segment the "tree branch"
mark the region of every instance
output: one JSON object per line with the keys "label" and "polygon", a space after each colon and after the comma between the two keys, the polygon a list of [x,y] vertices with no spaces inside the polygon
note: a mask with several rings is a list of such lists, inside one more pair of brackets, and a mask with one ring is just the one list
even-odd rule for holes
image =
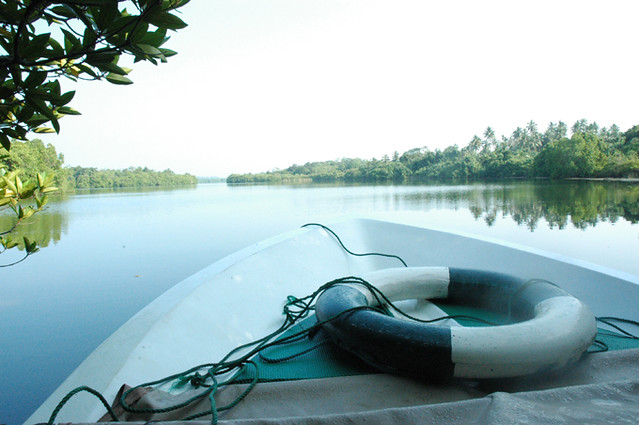
{"label": "tree branch", "polygon": [[[26,253],[24,257],[12,263],[4,264],[0,265],[0,268],[13,266],[22,262],[26,260],[31,254],[32,253]],[[1,251],[0,254],[3,252],[5,251]]]}

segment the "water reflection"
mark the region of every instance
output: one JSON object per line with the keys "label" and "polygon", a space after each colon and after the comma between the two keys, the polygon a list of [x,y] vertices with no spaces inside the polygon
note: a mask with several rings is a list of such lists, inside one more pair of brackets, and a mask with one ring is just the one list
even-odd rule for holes
{"label": "water reflection", "polygon": [[[103,198],[111,196],[135,196],[154,195],[159,193],[176,191],[185,192],[196,190],[197,185],[178,186],[133,188],[115,188],[83,189],[74,191],[70,193],[57,193],[50,197],[49,203],[44,210],[21,223],[11,233],[11,237],[18,243],[17,250],[24,251],[23,237],[27,236],[29,240],[37,242],[38,246],[42,248],[48,247],[51,242],[56,243],[61,240],[63,234],[67,232],[68,226],[68,210],[55,208],[57,205],[61,205],[67,202],[75,196],[79,196],[83,198],[96,197]],[[0,233],[13,228],[17,220],[16,215],[8,209],[4,211],[0,210]]]}
{"label": "water reflection", "polygon": [[[68,226],[68,218],[67,213],[53,209],[45,209],[19,224],[11,234],[11,236],[18,244],[17,249],[23,251],[24,249],[23,237],[27,237],[29,240],[37,242],[39,247],[44,248],[48,246],[53,242],[54,244],[61,240],[63,234],[67,232]],[[16,215],[5,213],[0,216],[0,230],[3,231],[10,229],[14,226],[17,220]]]}
{"label": "water reflection", "polygon": [[[621,219],[633,224],[639,223],[639,182],[583,181],[564,181],[558,182],[529,182],[485,183],[459,185],[397,186],[312,185],[266,186],[272,190],[309,189],[324,189],[328,191],[321,196],[331,200],[334,193],[336,203],[357,204],[361,202],[379,204],[374,209],[391,210],[426,210],[443,208],[458,209],[467,209],[475,220],[482,221],[489,227],[494,226],[498,218],[509,218],[519,225],[535,231],[541,222],[546,222],[550,228],[563,229],[570,226],[580,229],[596,226],[600,222],[616,223]],[[69,201],[69,195],[58,195],[52,200],[51,205],[18,227],[12,236],[21,243],[23,235],[36,241],[41,248],[60,241],[68,226],[68,210],[54,207]],[[180,189],[172,188],[127,189],[106,189],[79,191],[70,196],[92,197],[127,196],[142,196],[170,190],[193,191],[195,186]],[[11,229],[16,219],[14,215],[5,213],[0,215],[0,230]],[[263,196],[278,196],[260,186],[251,188]],[[230,185],[230,191],[242,188],[241,192],[252,189],[244,185]]]}
{"label": "water reflection", "polygon": [[[135,188],[137,187],[111,188],[100,188],[78,189],[71,193],[74,195],[82,195],[80,196],[95,195],[102,196],[115,195],[120,196],[129,194],[130,195],[135,195],[152,194],[160,192],[173,192],[194,191],[197,189],[198,185],[185,185],[181,186],[152,186]],[[61,196],[68,196],[68,194],[64,194]]]}
{"label": "water reflection", "polygon": [[621,218],[633,224],[639,223],[639,182],[581,181],[567,181],[565,182],[517,182],[501,184],[485,184],[454,186],[415,187],[407,193],[398,192],[395,196],[395,200],[401,209],[427,209],[433,206],[439,207],[443,206],[454,209],[466,208],[476,220],[482,220],[490,227],[494,225],[498,217],[509,217],[519,225],[527,227],[530,231],[534,231],[543,219],[551,228],[565,229],[569,224],[580,229],[596,226],[600,222],[616,223]]}
{"label": "water reflection", "polygon": [[621,217],[632,224],[639,222],[639,184],[616,182],[605,182],[587,181],[585,182],[561,182],[527,185],[519,185],[506,188],[502,191],[496,191],[488,202],[475,203],[473,206],[474,214],[482,216],[487,225],[491,226],[494,222],[494,216],[499,213],[505,216],[510,216],[517,224],[525,226],[533,232],[541,220],[546,221],[550,228],[564,229],[570,224],[579,229],[596,226],[600,222],[616,223]]}

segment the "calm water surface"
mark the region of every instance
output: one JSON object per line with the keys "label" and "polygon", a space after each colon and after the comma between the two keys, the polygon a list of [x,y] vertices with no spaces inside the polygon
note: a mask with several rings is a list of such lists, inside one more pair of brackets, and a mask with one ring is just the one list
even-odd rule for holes
{"label": "calm water surface", "polygon": [[[210,184],[186,189],[134,191],[92,191],[64,197],[54,202],[21,231],[39,240],[43,250],[19,265],[0,269],[0,423],[10,425],[22,423],[29,415],[95,347],[144,306],[176,283],[221,258],[251,244],[310,222],[330,223],[347,215],[375,215],[388,219],[406,217],[423,225],[486,236],[558,253],[639,275],[639,184],[618,182],[572,182],[550,183],[511,182],[490,184],[420,186],[228,186],[224,184]],[[8,252],[0,256],[1,264],[8,263],[16,253]],[[4,219],[0,224],[4,228],[11,224]]]}

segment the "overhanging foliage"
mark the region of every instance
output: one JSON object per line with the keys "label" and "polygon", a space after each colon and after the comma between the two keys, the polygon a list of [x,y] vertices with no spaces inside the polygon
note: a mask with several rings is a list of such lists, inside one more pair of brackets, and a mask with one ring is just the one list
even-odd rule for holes
{"label": "overhanging foliage", "polygon": [[131,56],[135,62],[145,61],[156,64],[177,53],[161,46],[169,39],[166,32],[183,28],[187,26],[174,12],[190,0],[64,0],[0,0],[0,144],[9,151],[12,139],[26,140],[28,132],[43,133],[60,131],[59,119],[66,115],[75,115],[80,113],[68,105],[75,95],[74,91],[62,92],[59,80],[62,76],[73,81],[105,79],[114,84],[132,84],[128,76],[130,69],[118,65],[121,55]]}

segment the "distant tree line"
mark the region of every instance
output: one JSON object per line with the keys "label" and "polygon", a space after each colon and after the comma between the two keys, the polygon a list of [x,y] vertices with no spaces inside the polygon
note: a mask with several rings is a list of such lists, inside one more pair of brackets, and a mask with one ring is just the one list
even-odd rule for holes
{"label": "distant tree line", "polygon": [[481,137],[475,135],[467,145],[461,149],[456,145],[432,151],[425,147],[412,149],[402,154],[395,152],[392,157],[385,156],[380,160],[344,159],[332,161],[310,162],[303,165],[293,165],[285,169],[253,174],[232,174],[227,177],[227,183],[249,183],[254,182],[277,183],[312,182],[421,182],[438,179],[445,180],[466,180],[543,177],[556,179],[563,178],[602,177],[639,177],[639,124],[623,132],[615,125],[605,129],[582,118],[571,127],[571,137],[567,137],[569,129],[565,122],[550,123],[545,132],[540,132],[535,122],[531,121],[524,127],[519,127],[508,137],[497,138],[493,129],[489,126]]}
{"label": "distant tree line", "polygon": [[13,141],[10,152],[0,148],[0,159],[9,171],[19,170],[23,181],[35,177],[38,172],[55,175],[56,186],[65,191],[76,189],[97,188],[112,188],[191,185],[197,183],[197,178],[189,174],[177,174],[170,170],[156,171],[143,167],[132,167],[121,170],[102,169],[79,167],[64,167],[64,154],[58,154],[54,146],[50,144],[45,145],[40,139],[33,139],[25,142]]}
{"label": "distant tree line", "polygon": [[192,185],[197,183],[197,178],[189,174],[177,174],[169,169],[160,172],[143,167],[131,167],[121,170],[112,170],[110,169],[102,170],[94,168],[76,167],[64,168],[62,175],[65,178],[69,185],[76,189],[97,188],[122,188],[164,186]]}

